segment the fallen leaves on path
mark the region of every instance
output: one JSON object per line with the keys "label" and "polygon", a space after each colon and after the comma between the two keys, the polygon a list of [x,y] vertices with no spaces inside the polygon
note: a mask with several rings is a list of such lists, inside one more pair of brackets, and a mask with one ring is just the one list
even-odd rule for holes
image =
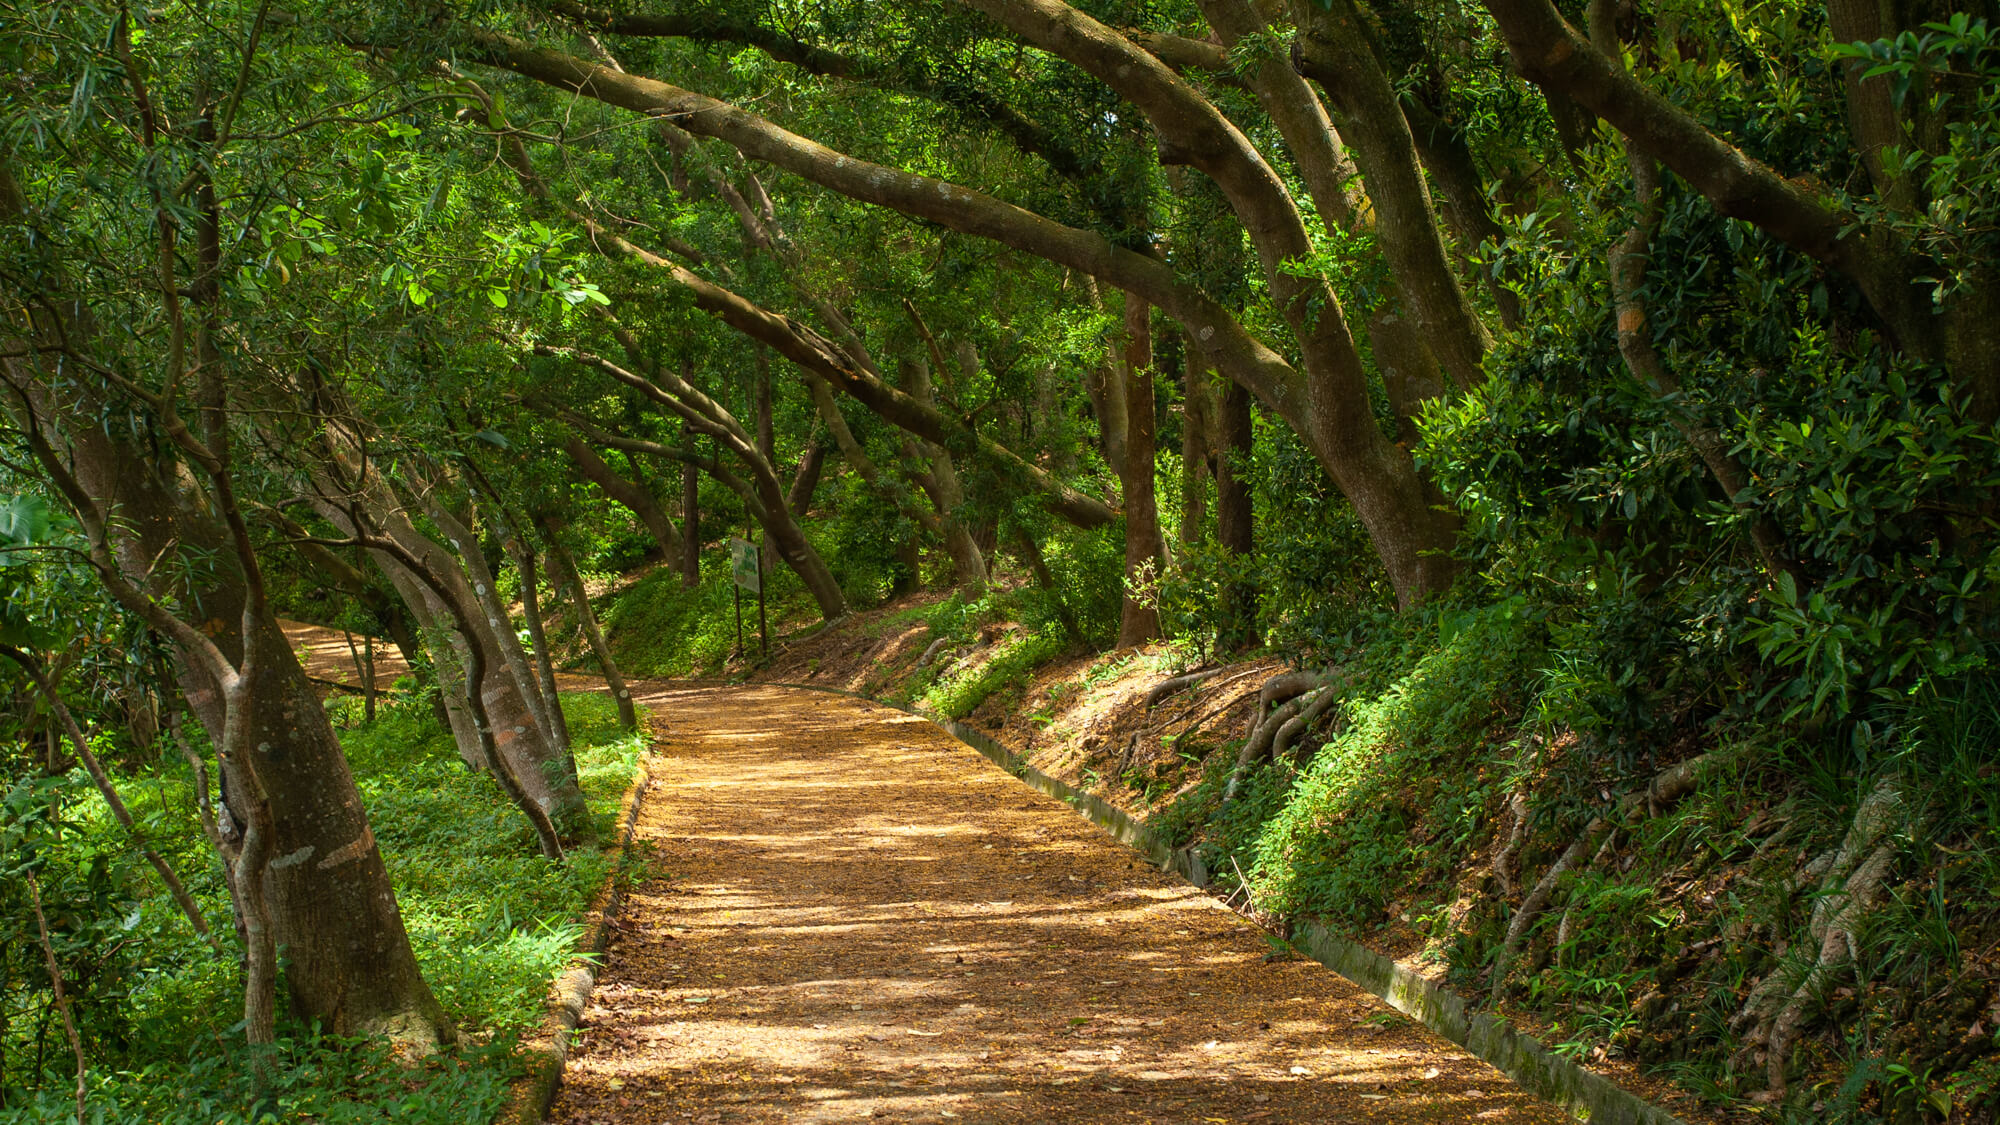
{"label": "fallen leaves on path", "polygon": [[1032,791],[923,720],[845,699],[777,688],[661,690],[657,685],[641,699],[670,729],[638,827],[652,844],[658,871],[629,897],[551,1119],[561,1125],[717,1125],[756,1122],[1492,1122],[1549,1125],[1568,1119],[1490,1069],[1309,961],[1269,961],[1264,936],[1204,893],[1150,867],[1056,801]]}

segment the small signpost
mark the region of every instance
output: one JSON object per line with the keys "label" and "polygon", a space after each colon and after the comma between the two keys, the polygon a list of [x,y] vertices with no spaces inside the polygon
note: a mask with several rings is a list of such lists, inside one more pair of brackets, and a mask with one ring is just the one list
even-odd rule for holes
{"label": "small signpost", "polygon": [[760,548],[746,539],[734,538],[730,541],[731,555],[731,573],[734,585],[738,655],[742,654],[742,590],[749,590],[757,595],[760,646],[763,657],[768,659],[768,632],[759,561]]}

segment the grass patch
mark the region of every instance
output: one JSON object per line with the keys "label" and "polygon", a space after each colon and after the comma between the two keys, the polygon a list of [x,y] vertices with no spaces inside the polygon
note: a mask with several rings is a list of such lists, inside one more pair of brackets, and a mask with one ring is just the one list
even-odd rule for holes
{"label": "grass patch", "polygon": [[[530,826],[490,780],[463,767],[448,734],[427,712],[407,707],[342,735],[423,971],[446,1009],[462,1023],[488,1029],[524,1030],[539,1020],[546,983],[567,960],[582,929],[574,919],[609,872],[610,860],[597,848],[572,848],[562,866],[552,866],[539,856]],[[607,839],[643,742],[642,736],[617,732],[615,702],[600,693],[564,695],[581,781],[598,836]]]}
{"label": "grass patch", "polygon": [[1397,622],[1398,635],[1383,637],[1348,663],[1338,728],[1331,738],[1297,750],[1305,760],[1266,762],[1246,777],[1236,802],[1220,802],[1234,753],[1210,753],[1200,783],[1161,811],[1154,823],[1178,844],[1199,840],[1209,867],[1227,885],[1240,865],[1258,908],[1283,916],[1324,918],[1351,927],[1378,919],[1391,900],[1415,886],[1444,881],[1475,845],[1484,809],[1501,779],[1489,762],[1491,733],[1519,715],[1542,648],[1539,631],[1500,607],[1444,617],[1428,624]]}
{"label": "grass patch", "polygon": [[[683,587],[678,573],[662,567],[645,576],[611,602],[603,614],[607,639],[624,675],[637,678],[666,678],[720,675],[736,647],[736,612],[732,583],[727,567],[719,562],[704,567],[701,583],[693,588]],[[780,567],[768,578],[766,614],[774,637],[782,632],[782,623],[817,617],[811,599],[791,570]],[[758,651],[756,595],[745,591],[741,608],[744,649],[754,656]]]}
{"label": "grass patch", "polygon": [[992,658],[982,664],[943,678],[929,686],[918,700],[918,705],[928,712],[952,719],[960,719],[970,714],[990,697],[1007,690],[1022,690],[1035,668],[1059,655],[1065,646],[1063,639],[1051,633],[1029,633],[1002,644]]}

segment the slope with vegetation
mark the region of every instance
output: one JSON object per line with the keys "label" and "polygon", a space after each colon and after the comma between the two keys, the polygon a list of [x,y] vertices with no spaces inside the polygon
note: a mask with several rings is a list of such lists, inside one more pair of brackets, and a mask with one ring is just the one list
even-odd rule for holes
{"label": "slope with vegetation", "polygon": [[[464,784],[506,814],[477,835],[543,887],[584,885],[598,793],[556,687],[564,660],[602,676],[619,727],[637,727],[627,676],[741,673],[729,541],[750,539],[778,637],[831,623],[804,669],[1001,726],[1168,827],[1274,921],[1320,916],[1398,944],[1482,1002],[1530,1015],[1575,1053],[1647,1065],[1723,1111],[1780,1120],[1992,1121],[1995,1104],[1995,505],[2000,407],[2000,55],[1992,3],[1631,0],[917,0],[490,0],[481,4],[231,0],[140,7],[0,1],[0,767],[4,767],[0,1112],[78,1101],[189,1042],[163,1030],[130,1044],[90,1022],[145,1016],[151,987],[241,988],[211,1087],[240,1070],[257,1106],[288,1103],[278,1043],[318,1042],[361,1075],[372,1043],[446,1060],[494,1023],[429,951],[400,810]],[[282,614],[395,648],[409,666],[374,776],[284,639]],[[862,669],[854,618],[892,637]],[[1148,703],[1139,685],[1228,666]],[[504,909],[492,941],[533,925]]]}

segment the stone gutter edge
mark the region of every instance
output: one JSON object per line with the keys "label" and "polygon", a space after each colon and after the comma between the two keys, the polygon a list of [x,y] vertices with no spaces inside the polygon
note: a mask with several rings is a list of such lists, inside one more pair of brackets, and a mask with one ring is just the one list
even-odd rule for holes
{"label": "stone gutter edge", "polygon": [[571,965],[555,977],[549,991],[545,1016],[534,1038],[524,1041],[518,1050],[527,1072],[512,1082],[508,1098],[494,1118],[494,1125],[538,1125],[543,1121],[560,1086],[569,1050],[595,985],[600,960],[608,945],[610,919],[622,901],[620,877],[636,832],[636,822],[651,775],[648,763],[652,750],[650,737],[647,749],[641,753],[632,782],[621,801],[609,874],[584,913],[588,923]]}

